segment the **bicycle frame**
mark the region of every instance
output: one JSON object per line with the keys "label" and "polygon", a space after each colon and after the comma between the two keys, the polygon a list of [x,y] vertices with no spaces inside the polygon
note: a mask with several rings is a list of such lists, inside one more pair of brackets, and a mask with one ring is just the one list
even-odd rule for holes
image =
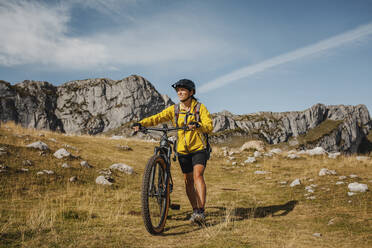
{"label": "bicycle frame", "polygon": [[[173,131],[180,130],[184,130],[188,131],[189,129],[186,127],[173,127],[169,128],[165,123],[162,128],[153,128],[149,127],[149,128],[142,127],[141,132],[146,133],[149,131],[157,131],[162,132],[162,135],[160,141],[160,146],[156,146],[154,149],[154,155],[158,155],[162,156],[166,164],[166,173],[165,182],[167,186],[168,180],[170,180],[170,193],[172,193],[173,189],[173,181],[171,175],[170,169],[171,165],[172,148],[172,144],[173,146],[177,145],[168,139],[168,132]],[[152,172],[152,179],[153,179],[155,175],[154,176]],[[151,187],[152,189],[152,184]]]}

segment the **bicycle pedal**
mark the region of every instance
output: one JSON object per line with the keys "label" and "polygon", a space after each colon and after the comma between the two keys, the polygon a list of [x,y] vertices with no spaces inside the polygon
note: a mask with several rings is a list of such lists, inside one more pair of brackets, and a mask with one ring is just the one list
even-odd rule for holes
{"label": "bicycle pedal", "polygon": [[170,207],[172,210],[180,210],[180,204],[171,204]]}

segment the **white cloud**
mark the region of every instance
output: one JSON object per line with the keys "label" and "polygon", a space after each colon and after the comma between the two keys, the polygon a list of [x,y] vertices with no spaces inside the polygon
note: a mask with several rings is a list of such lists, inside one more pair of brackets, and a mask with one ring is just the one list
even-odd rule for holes
{"label": "white cloud", "polygon": [[277,56],[256,64],[244,67],[222,76],[215,79],[201,86],[198,91],[201,93],[210,91],[224,86],[233,83],[238,80],[244,78],[251,76],[257,73],[262,72],[271,68],[277,66],[290,62],[317,54],[352,42],[357,41],[368,36],[372,34],[372,23],[368,23],[368,24],[360,26],[352,30],[348,31],[336,36],[329,38],[308,46]]}
{"label": "white cloud", "polygon": [[[133,6],[137,5],[142,2],[147,1],[145,0],[87,0],[60,0],[65,4],[67,4],[71,6],[77,5],[86,8],[94,9],[97,11],[111,16],[116,15],[123,16],[123,11],[125,11],[129,6]],[[126,14],[125,16],[129,18],[131,17]]]}
{"label": "white cloud", "polygon": [[[197,28],[191,29],[192,23],[192,18],[183,18],[180,14],[167,13],[137,22],[132,27],[122,27],[121,31],[116,28],[114,32],[92,34],[84,37],[73,37],[69,35],[70,10],[77,4],[52,5],[34,1],[24,1],[20,0],[11,2],[0,2],[0,61],[0,65],[8,67],[27,64],[53,66],[57,68],[73,69],[104,70],[117,69],[122,65],[144,65],[181,60],[189,60],[218,51],[224,43],[206,34],[202,30]],[[91,6],[98,8],[102,6],[109,10],[114,8],[120,1],[112,0],[106,4],[103,0],[88,1]],[[82,2],[78,0],[74,3]]]}
{"label": "white cloud", "polygon": [[[100,44],[82,39],[70,38],[66,35],[68,22],[70,17],[67,9],[59,6],[52,7],[35,2],[17,1],[15,2],[6,2],[0,4],[0,41],[0,63],[5,66],[9,66],[25,64],[40,63],[45,65],[50,64],[73,67],[77,65],[82,61],[84,66],[88,66],[97,62],[105,58],[105,47]],[[94,60],[90,62],[87,58],[94,52]]]}

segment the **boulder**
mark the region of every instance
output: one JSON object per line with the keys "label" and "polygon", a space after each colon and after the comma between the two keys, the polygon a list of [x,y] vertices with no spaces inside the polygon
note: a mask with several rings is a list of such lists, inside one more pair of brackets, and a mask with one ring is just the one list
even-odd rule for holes
{"label": "boulder", "polygon": [[322,147],[316,147],[312,149],[306,151],[306,155],[307,154],[311,156],[318,155],[326,155],[327,153],[327,151]]}
{"label": "boulder", "polygon": [[97,177],[95,181],[97,183],[95,184],[106,185],[112,185],[113,183],[112,184],[112,179],[110,178],[106,178],[105,176],[101,175]]}
{"label": "boulder", "polygon": [[282,150],[278,148],[275,148],[269,151],[272,153],[275,154],[281,154],[282,152]]}
{"label": "boulder", "polygon": [[258,151],[263,151],[265,147],[264,142],[257,140],[254,140],[246,142],[241,146],[240,151],[243,151],[252,149]]}
{"label": "boulder", "polygon": [[49,148],[46,144],[41,141],[38,141],[27,145],[28,148],[33,148],[41,150],[49,150]]}
{"label": "boulder", "polygon": [[109,167],[109,168],[113,170],[117,170],[121,172],[123,172],[130,175],[134,173],[134,171],[133,167],[130,166],[122,163],[116,163],[118,164],[114,164]]}
{"label": "boulder", "polygon": [[355,182],[354,183],[350,183],[348,186],[348,189],[352,192],[366,192],[368,190],[368,186],[365,184],[363,184]]}
{"label": "boulder", "polygon": [[62,148],[58,150],[52,155],[58,159],[67,158],[65,157],[70,157],[71,155],[66,149]]}
{"label": "boulder", "polygon": [[337,175],[337,172],[334,170],[330,170],[326,168],[322,168],[319,172],[318,176],[319,174],[319,176],[332,175]]}

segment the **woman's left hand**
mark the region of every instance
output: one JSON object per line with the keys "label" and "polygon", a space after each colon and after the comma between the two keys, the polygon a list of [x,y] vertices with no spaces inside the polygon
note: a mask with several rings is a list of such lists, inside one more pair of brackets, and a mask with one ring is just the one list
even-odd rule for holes
{"label": "woman's left hand", "polygon": [[199,126],[200,128],[200,124],[197,122],[192,122],[188,124],[188,128],[191,130],[194,130],[198,128]]}

